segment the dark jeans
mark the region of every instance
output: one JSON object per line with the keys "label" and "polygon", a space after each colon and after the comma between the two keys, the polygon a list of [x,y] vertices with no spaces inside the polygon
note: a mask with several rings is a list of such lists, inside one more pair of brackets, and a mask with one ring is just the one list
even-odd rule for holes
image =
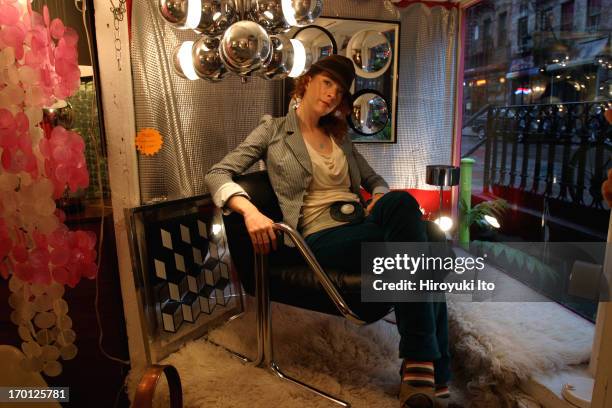
{"label": "dark jeans", "polygon": [[[428,239],[417,201],[408,192],[388,192],[378,200],[371,213],[360,223],[344,225],[328,229],[310,235],[305,239],[323,268],[360,268],[361,242],[424,242]],[[450,378],[450,363],[448,347],[448,327],[446,303],[434,302],[407,302],[394,304],[398,330],[401,337],[399,348],[399,358],[420,361],[434,361],[435,379],[437,384],[445,384]]]}

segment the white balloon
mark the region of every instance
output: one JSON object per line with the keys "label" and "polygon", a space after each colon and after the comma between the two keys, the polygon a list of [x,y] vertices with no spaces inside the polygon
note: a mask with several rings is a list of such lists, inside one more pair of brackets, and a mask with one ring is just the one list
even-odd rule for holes
{"label": "white balloon", "polygon": [[52,343],[51,336],[49,330],[45,329],[41,329],[43,330],[39,330],[36,334],[36,340],[39,345],[44,346],[49,345]]}
{"label": "white balloon", "polygon": [[69,360],[73,359],[76,355],[78,351],[78,349],[74,344],[70,344],[65,346],[60,349],[60,353],[63,360]]}
{"label": "white balloon", "polygon": [[[63,295],[65,291],[64,286],[60,284],[56,283],[53,283],[53,284],[49,286],[47,290],[47,294],[53,299],[53,306],[55,312],[55,305],[60,299]],[[66,303],[66,307],[67,309],[67,305]]]}
{"label": "white balloon", "polygon": [[30,358],[40,356],[42,352],[40,345],[35,342],[31,341],[27,341],[29,342],[24,342],[21,346],[22,350],[26,356]]}
{"label": "white balloon", "polygon": [[57,343],[61,346],[66,346],[72,344],[76,339],[76,334],[73,330],[69,329],[70,330],[63,330],[58,334],[57,339]]}
{"label": "white balloon", "polygon": [[2,173],[4,174],[0,174],[0,191],[14,191],[19,186],[20,180],[18,176],[14,174],[6,173]]}
{"label": "white balloon", "polygon": [[60,315],[67,314],[69,309],[68,306],[67,302],[63,299],[56,299],[53,303],[53,309],[55,313],[59,316]]}
{"label": "white balloon", "polygon": [[51,309],[52,307],[52,303],[53,301],[50,296],[46,294],[43,294],[39,296],[33,301],[34,310],[38,312],[45,312]]}
{"label": "white balloon", "polygon": [[44,312],[36,315],[34,319],[34,324],[38,327],[42,329],[47,329],[51,327],[55,324],[56,320],[56,316],[54,313],[50,312]]}
{"label": "white balloon", "polygon": [[62,365],[57,361],[48,361],[44,366],[43,371],[47,376],[52,377],[58,376],[62,371]]}
{"label": "white balloon", "polygon": [[49,345],[42,347],[42,356],[45,361],[53,361],[57,360],[60,356],[60,352],[58,348],[55,346]]}
{"label": "white balloon", "polygon": [[62,330],[67,330],[72,328],[72,320],[69,316],[65,315],[59,315],[57,319],[57,327]]}
{"label": "white balloon", "polygon": [[23,341],[28,342],[33,341],[33,338],[31,333],[27,325],[26,325],[21,324],[18,328],[18,333],[20,337]]}
{"label": "white balloon", "polygon": [[47,288],[46,285],[39,284],[35,283],[31,283],[33,284],[30,284],[30,289],[31,293],[35,296],[40,296],[45,293]]}

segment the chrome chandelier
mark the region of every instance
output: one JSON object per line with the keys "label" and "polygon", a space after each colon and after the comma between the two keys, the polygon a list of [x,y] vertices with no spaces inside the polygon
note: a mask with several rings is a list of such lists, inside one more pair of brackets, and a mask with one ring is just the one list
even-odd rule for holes
{"label": "chrome chandelier", "polygon": [[294,26],[301,27],[311,24],[322,12],[322,0],[158,0],[159,10],[166,22],[179,29],[192,30],[203,35],[196,41],[187,41],[175,48],[172,58],[174,68],[181,77],[192,80],[203,79],[213,82],[221,81],[229,72],[239,75],[245,82],[247,77],[254,74],[269,80],[279,80],[289,77],[297,77],[306,71],[312,58],[308,56],[303,44],[298,39],[290,39],[283,34]]}

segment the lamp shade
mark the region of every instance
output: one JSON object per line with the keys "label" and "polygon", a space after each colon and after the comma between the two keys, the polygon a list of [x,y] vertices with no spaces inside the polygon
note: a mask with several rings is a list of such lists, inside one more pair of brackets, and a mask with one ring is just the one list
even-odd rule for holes
{"label": "lamp shade", "polygon": [[455,186],[459,184],[460,168],[455,166],[445,165],[427,165],[426,168],[426,183],[430,185],[441,187],[450,186]]}

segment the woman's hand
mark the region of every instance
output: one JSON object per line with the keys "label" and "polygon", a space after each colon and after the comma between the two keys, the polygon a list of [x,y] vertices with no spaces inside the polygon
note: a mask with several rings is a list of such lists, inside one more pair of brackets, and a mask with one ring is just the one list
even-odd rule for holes
{"label": "woman's hand", "polygon": [[369,205],[366,208],[366,215],[369,215],[374,207],[374,206],[379,199],[385,194],[382,193],[376,193],[372,198]]}
{"label": "woman's hand", "polygon": [[247,230],[250,236],[256,253],[267,254],[270,252],[270,244],[275,251],[277,248],[276,234],[273,228],[273,221],[256,209],[244,214],[244,218]]}
{"label": "woman's hand", "polygon": [[272,226],[273,221],[260,212],[245,196],[235,195],[228,199],[227,206],[233,210],[241,214],[244,218],[246,227],[252,241],[256,253],[268,254],[270,251],[270,242],[272,247],[275,251],[277,248],[276,236]]}

